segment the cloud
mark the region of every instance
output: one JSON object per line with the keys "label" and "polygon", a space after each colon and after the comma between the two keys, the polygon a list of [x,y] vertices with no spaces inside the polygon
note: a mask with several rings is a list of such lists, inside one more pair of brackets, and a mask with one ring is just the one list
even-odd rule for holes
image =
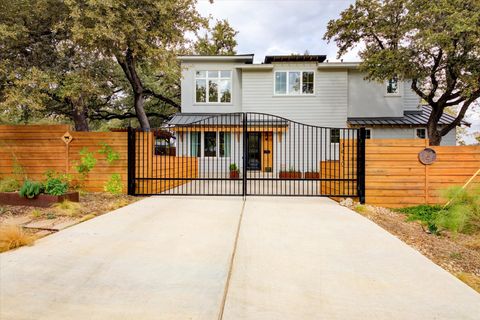
{"label": "cloud", "polygon": [[[337,18],[341,12],[351,4],[354,0],[283,0],[279,1],[261,0],[217,0],[212,4],[207,0],[199,0],[197,8],[204,15],[210,15],[215,19],[227,19],[234,29],[240,32],[237,37],[239,53],[255,53],[255,62],[262,62],[265,55],[278,54],[303,53],[308,50],[310,54],[326,54],[330,61],[335,61],[337,50],[335,43],[328,44],[322,38],[329,20]],[[355,51],[343,57],[345,61],[355,61],[359,59]]]}

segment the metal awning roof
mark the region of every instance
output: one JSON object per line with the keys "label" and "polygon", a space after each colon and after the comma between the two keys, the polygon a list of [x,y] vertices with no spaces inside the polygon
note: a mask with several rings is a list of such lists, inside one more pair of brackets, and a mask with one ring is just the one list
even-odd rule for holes
{"label": "metal awning roof", "polygon": [[[403,117],[396,117],[374,118],[367,117],[363,118],[348,118],[347,122],[351,125],[356,126],[376,125],[383,126],[381,125],[398,126],[423,126],[427,125],[431,110],[431,106],[422,106],[422,109],[418,111],[405,111]],[[439,124],[444,125],[449,124],[455,120],[455,117],[444,113],[440,119]],[[462,121],[462,125],[470,126],[470,122]]]}
{"label": "metal awning roof", "polygon": [[[242,119],[243,115],[241,113],[225,114],[208,114],[186,113],[176,113],[168,123],[169,125],[178,126],[204,125],[213,126],[217,125],[226,126],[232,125],[237,126],[243,124]],[[247,125],[281,126],[287,126],[287,120],[273,116],[265,115],[266,116],[259,115],[256,119],[248,118]]]}

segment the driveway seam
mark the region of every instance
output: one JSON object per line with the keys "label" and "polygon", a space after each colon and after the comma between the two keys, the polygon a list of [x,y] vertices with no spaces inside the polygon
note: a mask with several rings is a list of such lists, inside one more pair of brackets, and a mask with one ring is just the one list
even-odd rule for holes
{"label": "driveway seam", "polygon": [[232,273],[233,265],[236,254],[240,230],[243,218],[246,200],[247,199],[243,198],[243,203],[238,222],[236,232],[233,249],[232,252],[229,265],[229,268],[226,281],[223,295],[222,300],[220,307],[220,311],[218,316],[218,320],[222,320],[223,318],[224,311],[230,283]]}

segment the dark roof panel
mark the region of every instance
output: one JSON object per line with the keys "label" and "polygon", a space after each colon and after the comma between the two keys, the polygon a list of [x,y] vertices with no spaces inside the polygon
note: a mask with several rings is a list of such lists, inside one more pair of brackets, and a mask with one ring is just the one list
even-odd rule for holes
{"label": "dark roof panel", "polygon": [[[357,126],[372,125],[394,125],[398,126],[407,125],[413,126],[418,125],[426,125],[428,121],[431,111],[431,106],[422,106],[422,109],[418,111],[406,111],[403,117],[387,118],[389,117],[381,118],[371,118],[367,117],[363,118],[348,118],[347,122],[351,125]],[[444,113],[440,119],[439,124],[444,125],[449,124],[455,120],[455,117]],[[461,124],[469,126],[471,124],[463,120]]]}
{"label": "dark roof panel", "polygon": [[326,55],[277,55],[273,56],[265,56],[264,64],[269,64],[273,62],[316,62],[320,63],[326,60]]}

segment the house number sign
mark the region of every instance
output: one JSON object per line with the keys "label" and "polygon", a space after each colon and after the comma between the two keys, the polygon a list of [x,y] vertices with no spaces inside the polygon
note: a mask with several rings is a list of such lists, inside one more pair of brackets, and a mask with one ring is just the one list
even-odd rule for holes
{"label": "house number sign", "polygon": [[430,148],[426,148],[420,152],[419,153],[418,157],[420,162],[425,165],[429,165],[435,162],[436,160],[436,151]]}

